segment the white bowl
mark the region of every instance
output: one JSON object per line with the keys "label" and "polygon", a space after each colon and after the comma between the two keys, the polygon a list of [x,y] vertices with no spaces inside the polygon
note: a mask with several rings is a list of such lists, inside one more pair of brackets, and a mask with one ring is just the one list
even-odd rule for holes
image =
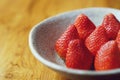
{"label": "white bowl", "polygon": [[117,18],[120,22],[120,10],[108,8],[85,8],[87,9],[82,9],[68,12],[64,13],[58,15],[47,19],[41,22],[34,26],[30,33],[29,38],[29,46],[33,55],[42,63],[48,67],[64,75],[69,78],[76,80],[76,79],[85,80],[111,80],[111,78],[115,79],[119,79],[120,80],[120,69],[116,69],[107,71],[96,71],[78,70],[66,68],[64,63],[62,59],[61,59],[57,56],[55,51],[54,48],[55,42],[65,30],[68,26],[68,25],[73,23],[76,17],[77,16],[82,13],[86,14],[95,24],[97,26],[101,24],[104,16],[109,13],[113,13]]}

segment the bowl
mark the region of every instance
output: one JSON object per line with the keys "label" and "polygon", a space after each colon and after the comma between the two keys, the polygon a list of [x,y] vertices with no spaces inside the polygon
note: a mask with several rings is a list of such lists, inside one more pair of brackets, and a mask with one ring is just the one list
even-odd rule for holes
{"label": "bowl", "polygon": [[71,79],[76,80],[111,80],[112,78],[116,80],[116,79],[120,80],[120,69],[117,69],[105,71],[95,71],[83,70],[71,69],[66,67],[63,60],[56,54],[54,47],[56,41],[64,31],[65,31],[69,24],[72,24],[77,16],[82,13],[86,14],[94,23],[97,26],[101,24],[104,16],[109,13],[113,13],[117,18],[120,22],[120,10],[108,8],[86,8],[84,9],[76,10],[68,12],[63,13],[49,18],[41,22],[34,26],[30,32],[29,37],[29,46],[32,53],[38,60],[46,66],[55,71],[58,72],[63,75]]}

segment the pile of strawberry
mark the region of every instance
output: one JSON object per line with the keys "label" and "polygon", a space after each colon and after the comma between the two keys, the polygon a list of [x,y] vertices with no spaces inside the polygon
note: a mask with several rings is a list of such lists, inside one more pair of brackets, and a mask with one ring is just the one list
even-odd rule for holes
{"label": "pile of strawberry", "polygon": [[70,25],[67,29],[56,42],[55,45],[55,49],[59,56],[64,60],[67,67],[70,68],[87,70],[91,70],[91,68],[95,68],[93,69],[97,71],[108,70],[113,69],[120,68],[120,23],[115,16],[111,13],[106,15],[105,16],[101,25],[97,27],[94,24],[85,14],[80,14],[76,19],[74,23],[75,24]]}

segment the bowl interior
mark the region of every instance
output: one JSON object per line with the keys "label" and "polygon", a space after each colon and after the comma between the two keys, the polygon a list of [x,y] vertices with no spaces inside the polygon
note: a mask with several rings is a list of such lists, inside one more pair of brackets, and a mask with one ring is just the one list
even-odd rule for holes
{"label": "bowl interior", "polygon": [[64,67],[65,68],[66,68],[63,60],[59,58],[56,54],[54,47],[56,41],[65,30],[68,26],[68,25],[73,24],[75,19],[79,14],[83,13],[87,15],[93,22],[96,26],[100,25],[102,22],[104,16],[109,13],[113,13],[117,18],[120,22],[120,11],[118,10],[106,8],[91,8],[87,9],[77,10],[61,14],[45,20],[42,22],[36,25],[32,30],[30,34],[30,41],[29,39],[31,50],[32,48],[32,51],[36,58],[40,60],[41,62],[49,67],[50,67],[54,66],[50,64],[47,64],[47,62],[53,63],[53,64]]}

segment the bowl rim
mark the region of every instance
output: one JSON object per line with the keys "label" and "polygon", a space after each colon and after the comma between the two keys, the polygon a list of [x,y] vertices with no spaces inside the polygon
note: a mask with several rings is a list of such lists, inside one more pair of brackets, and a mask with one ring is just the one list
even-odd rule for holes
{"label": "bowl rim", "polygon": [[33,27],[30,32],[29,34],[29,38],[28,41],[29,39],[28,43],[29,41],[29,46],[30,50],[35,57],[36,58],[43,64],[50,68],[54,70],[62,71],[62,72],[71,74],[82,75],[87,75],[91,76],[100,75],[110,75],[120,73],[120,69],[109,70],[103,71],[96,71],[82,70],[68,68],[58,65],[45,59],[41,56],[39,55],[38,50],[37,52],[33,44],[34,43],[33,40],[34,32],[36,28],[41,27],[40,25],[45,23],[45,22],[50,20],[51,19],[56,19],[58,17],[68,14],[72,12],[75,12],[85,10],[94,10],[99,9],[103,10],[104,9],[115,10],[120,12],[120,10],[112,8],[100,7],[92,7],[90,8],[86,8],[80,9],[69,11],[62,13],[59,14],[48,18],[40,22],[34,26]]}

